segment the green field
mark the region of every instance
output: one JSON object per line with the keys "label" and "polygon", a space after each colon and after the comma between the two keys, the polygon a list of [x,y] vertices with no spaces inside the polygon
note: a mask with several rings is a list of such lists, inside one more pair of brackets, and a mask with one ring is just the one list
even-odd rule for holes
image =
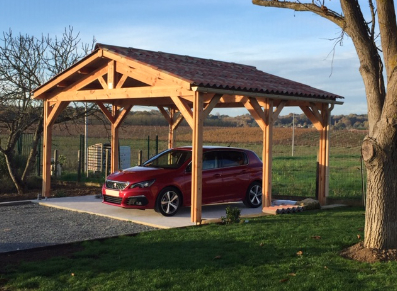
{"label": "green field", "polygon": [[[299,128],[295,130],[294,144],[292,156],[292,128],[275,128],[273,136],[273,170],[272,174],[273,187],[272,191],[274,195],[281,195],[315,197],[316,189],[316,176],[319,135],[315,129],[310,129]],[[351,130],[331,130],[330,136],[329,198],[348,198],[361,199],[363,195],[362,185],[365,180],[366,172],[361,163],[361,143],[367,131]],[[128,126],[121,128],[119,141],[121,146],[129,146],[131,150],[131,166],[138,165],[138,152],[142,151],[143,161],[154,155],[156,151],[156,134],[158,138],[158,151],[161,152],[167,148],[168,127],[160,126]],[[262,158],[262,133],[260,129],[255,127],[241,128],[229,128],[207,127],[204,131],[204,145],[217,145],[239,147],[253,150],[258,156]],[[52,150],[57,150],[65,159],[62,168],[63,173],[68,175],[64,179],[76,179],[78,165],[77,158],[80,145],[81,128],[77,127],[67,131],[55,128],[52,143]],[[110,133],[101,126],[92,126],[88,140],[88,146],[99,143],[110,143]],[[191,145],[191,129],[185,126],[177,129],[175,146]],[[96,174],[98,180],[103,179],[105,175]],[[148,135],[150,139],[148,150]],[[5,143],[5,137],[0,142]]]}
{"label": "green field", "polygon": [[[300,196],[315,197],[316,189],[317,145],[298,145],[294,147],[294,156],[292,156],[291,146],[276,144],[273,147],[273,194],[280,195]],[[355,198],[360,199],[362,196],[362,182],[360,152],[360,146],[354,147],[332,147],[330,151],[329,190],[329,197],[338,198]],[[66,161],[63,168],[64,172],[77,172],[77,152],[79,148],[79,137],[53,137],[53,149],[57,149],[59,153],[66,157]],[[121,146],[131,146],[131,166],[138,165],[138,152],[142,149],[144,162],[148,156],[148,148],[147,139],[130,139],[124,138],[119,140]],[[258,142],[256,143],[249,143],[235,142],[232,146],[250,149],[256,152],[259,157],[262,157],[262,144]],[[110,141],[105,138],[90,138],[87,144],[106,143]],[[155,138],[152,137],[149,144],[149,156],[155,155]],[[158,147],[159,151],[165,150],[167,146],[167,141],[160,138]],[[190,145],[188,141],[177,141],[176,146]],[[221,145],[227,146],[231,143],[215,143],[207,142],[204,144]],[[365,180],[365,170],[363,170],[364,174]]]}

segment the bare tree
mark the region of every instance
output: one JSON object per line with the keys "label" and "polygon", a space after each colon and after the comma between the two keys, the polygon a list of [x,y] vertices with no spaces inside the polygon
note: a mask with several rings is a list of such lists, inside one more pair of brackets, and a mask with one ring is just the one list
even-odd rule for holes
{"label": "bare tree", "polygon": [[[326,7],[324,1],[315,0],[305,3],[297,1],[252,0],[253,4],[262,6],[292,9],[296,11],[310,11],[336,24],[351,38],[360,62],[360,72],[365,86],[368,109],[369,133],[362,143],[362,152],[367,170],[367,191],[364,247],[368,248],[383,249],[397,249],[397,178],[397,41],[397,28],[394,1],[379,1],[367,0],[370,8],[370,19],[366,20],[363,13],[358,0],[340,0],[342,15]],[[381,50],[376,42],[379,35]],[[382,75],[385,67],[386,76]]]}
{"label": "bare tree", "polygon": [[[43,130],[43,109],[41,101],[36,101],[31,98],[33,90],[73,64],[85,55],[94,45],[81,44],[78,34],[74,36],[73,27],[68,27],[60,39],[47,36],[36,37],[27,35],[14,36],[11,30],[3,33],[0,48],[0,133],[7,136],[6,144],[0,144],[0,152],[4,154],[9,174],[18,192],[23,193],[26,188],[26,180],[35,163],[39,138]],[[34,133],[33,143],[24,169],[18,169],[16,161],[15,147],[22,134],[28,131]],[[85,111],[82,106],[75,106],[73,110],[66,110],[56,121],[60,122],[74,120],[85,115]],[[91,106],[88,113],[96,111]]]}

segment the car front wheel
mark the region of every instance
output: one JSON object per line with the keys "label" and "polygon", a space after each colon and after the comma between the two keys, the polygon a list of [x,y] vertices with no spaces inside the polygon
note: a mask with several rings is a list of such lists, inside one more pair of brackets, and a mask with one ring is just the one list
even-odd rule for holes
{"label": "car front wheel", "polygon": [[156,210],[160,212],[162,215],[167,216],[172,216],[176,214],[180,207],[182,203],[181,196],[179,192],[175,189],[170,187],[167,187],[162,190],[158,196],[156,203]]}
{"label": "car front wheel", "polygon": [[251,183],[247,190],[246,195],[246,196],[243,202],[247,207],[256,208],[262,205],[262,187],[261,183],[257,182],[252,182],[254,183]]}

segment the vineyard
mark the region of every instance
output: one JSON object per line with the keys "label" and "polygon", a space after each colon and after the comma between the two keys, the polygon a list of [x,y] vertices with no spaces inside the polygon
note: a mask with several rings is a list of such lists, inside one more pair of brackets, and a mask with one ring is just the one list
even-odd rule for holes
{"label": "vineyard", "polygon": [[[274,128],[273,165],[273,193],[282,195],[303,196],[315,197],[316,188],[316,178],[317,156],[319,137],[317,130],[308,128],[296,128],[294,132],[294,146],[292,146],[292,128]],[[333,130],[330,134],[330,197],[341,198],[360,198],[362,194],[362,179],[365,179],[365,171],[362,167],[360,156],[361,143],[367,132],[363,130]],[[155,154],[155,140],[158,135],[158,152],[167,148],[168,126],[125,126],[120,129],[120,146],[131,146],[131,166],[138,165],[138,151],[143,150],[143,161]],[[247,148],[252,150],[262,157],[262,131],[257,127],[240,127],[234,128],[204,127],[204,144]],[[79,135],[84,133],[83,126],[71,128],[66,128],[54,126],[53,149],[57,149],[59,153],[67,158],[63,167],[64,171],[72,172],[77,170],[77,155],[80,139]],[[110,129],[100,125],[90,125],[88,131],[88,145],[99,143],[110,143]],[[191,145],[191,129],[186,126],[182,126],[177,129],[175,146]]]}

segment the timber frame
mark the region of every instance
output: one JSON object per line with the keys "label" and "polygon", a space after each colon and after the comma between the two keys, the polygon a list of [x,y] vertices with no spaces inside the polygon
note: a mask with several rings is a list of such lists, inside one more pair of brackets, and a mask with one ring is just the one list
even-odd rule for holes
{"label": "timber frame", "polygon": [[[203,123],[213,108],[245,107],[254,118],[263,132],[263,177],[262,181],[263,207],[271,206],[272,190],[272,152],[273,124],[284,107],[291,106],[300,107],[320,133],[318,160],[319,168],[318,198],[321,204],[325,204],[328,194],[329,136],[330,114],[335,104],[344,104],[336,99],[343,97],[288,80],[270,75],[257,70],[253,67],[183,56],[98,44],[95,50],[83,59],[35,90],[33,98],[44,100],[43,170],[43,180],[42,195],[50,198],[52,127],[57,116],[72,102],[93,102],[99,107],[111,124],[111,172],[119,170],[118,162],[118,133],[120,125],[134,106],[152,106],[157,107],[169,124],[168,147],[173,148],[176,131],[182,120],[186,120],[192,131],[192,191],[191,220],[195,223],[201,223]],[[229,72],[231,77],[224,75]]]}

